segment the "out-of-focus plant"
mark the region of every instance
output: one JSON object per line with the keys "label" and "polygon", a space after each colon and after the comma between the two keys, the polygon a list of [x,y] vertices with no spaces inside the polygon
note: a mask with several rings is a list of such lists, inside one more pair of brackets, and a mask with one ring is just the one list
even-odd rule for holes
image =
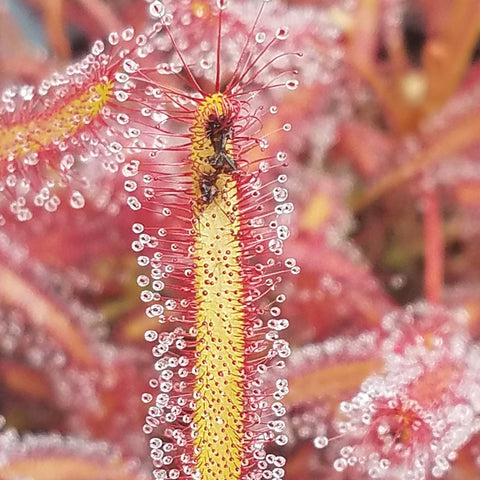
{"label": "out-of-focus plant", "polygon": [[197,478],[201,479],[476,478],[479,469],[480,383],[477,337],[480,314],[477,241],[479,200],[478,47],[480,8],[476,1],[341,0],[264,2],[105,0],[9,0],[0,5],[2,86],[0,130],[0,403],[5,425],[0,436],[0,478]]}

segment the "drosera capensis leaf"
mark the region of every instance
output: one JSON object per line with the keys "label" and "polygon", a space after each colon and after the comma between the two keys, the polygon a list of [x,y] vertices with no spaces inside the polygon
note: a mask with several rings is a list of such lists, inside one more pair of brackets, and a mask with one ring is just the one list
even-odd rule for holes
{"label": "drosera capensis leaf", "polygon": [[[286,300],[279,287],[284,273],[299,273],[294,259],[282,260],[283,242],[289,237],[288,214],[294,210],[285,187],[286,175],[277,171],[286,163],[286,152],[268,152],[268,132],[260,134],[263,112],[273,90],[297,88],[293,70],[268,72],[280,59],[298,54],[277,51],[287,36],[285,28],[266,39],[255,34],[264,9],[262,2],[247,38],[239,38],[239,57],[233,72],[222,70],[223,15],[228,15],[228,6],[223,1],[215,11],[218,33],[212,86],[204,87],[196,77],[188,53],[180,49],[170,27],[176,21],[165,10],[161,2],[153,1],[149,9],[161,26],[162,34],[176,52],[178,66],[160,64],[156,70],[141,70],[131,75],[133,82],[142,79],[147,83],[146,92],[151,97],[150,116],[156,123],[145,121],[144,135],[151,138],[132,152],[136,155],[123,169],[130,204],[134,210],[150,213],[155,223],[134,223],[133,230],[139,237],[132,245],[141,266],[149,268],[151,272],[139,276],[137,282],[142,289],[141,297],[148,305],[146,314],[162,323],[161,331],[148,330],[144,337],[153,343],[156,374],[149,384],[156,394],[145,394],[144,399],[150,406],[144,429],[151,437],[151,454],[157,477],[243,480],[257,477],[264,470],[273,470],[281,479],[285,458],[275,455],[275,465],[265,461],[267,443],[274,442],[281,446],[288,441],[281,418],[285,411],[281,401],[287,390],[285,386],[265,388],[263,378],[268,369],[282,367],[290,352],[288,344],[281,336],[289,321],[281,317],[280,304]],[[172,87],[166,75],[173,75],[181,86]],[[290,131],[290,124],[284,124],[283,131]]]}

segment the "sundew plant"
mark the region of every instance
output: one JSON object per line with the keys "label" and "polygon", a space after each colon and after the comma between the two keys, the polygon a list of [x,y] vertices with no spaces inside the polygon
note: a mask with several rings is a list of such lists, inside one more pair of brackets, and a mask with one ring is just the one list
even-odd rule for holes
{"label": "sundew plant", "polygon": [[480,476],[480,259],[477,246],[480,228],[480,124],[479,63],[480,6],[476,0],[247,0],[3,0],[0,13],[0,479],[111,480],[263,480],[471,479]]}

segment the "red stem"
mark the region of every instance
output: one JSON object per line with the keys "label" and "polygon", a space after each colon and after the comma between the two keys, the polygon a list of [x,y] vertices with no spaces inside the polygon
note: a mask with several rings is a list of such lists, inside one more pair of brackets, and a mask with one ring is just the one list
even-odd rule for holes
{"label": "red stem", "polygon": [[444,241],[442,225],[442,218],[439,195],[435,189],[429,188],[423,191],[422,198],[424,213],[424,244],[425,248],[424,279],[424,292],[426,300],[431,303],[440,303],[442,296],[444,273]]}

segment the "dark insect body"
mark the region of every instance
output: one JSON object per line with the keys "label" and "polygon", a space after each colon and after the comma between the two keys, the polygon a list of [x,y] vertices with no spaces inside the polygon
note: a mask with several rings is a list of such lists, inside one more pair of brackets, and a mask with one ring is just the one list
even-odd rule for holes
{"label": "dark insect body", "polygon": [[237,171],[237,167],[234,159],[230,156],[226,150],[228,140],[232,140],[233,132],[231,122],[227,121],[224,115],[221,115],[217,118],[212,116],[207,124],[206,131],[208,137],[214,150],[214,154],[209,159],[209,163],[217,170],[222,170],[227,164],[233,171]]}
{"label": "dark insect body", "polygon": [[207,174],[203,174],[200,183],[200,188],[202,199],[205,203],[211,203],[215,197],[218,191],[217,187],[216,187],[215,183],[217,179],[217,172]]}

